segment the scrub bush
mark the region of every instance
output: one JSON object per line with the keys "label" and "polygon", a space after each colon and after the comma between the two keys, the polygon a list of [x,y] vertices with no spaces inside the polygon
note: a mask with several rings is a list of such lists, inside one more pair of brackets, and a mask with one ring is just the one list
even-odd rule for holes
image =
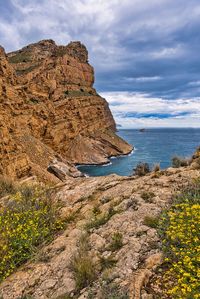
{"label": "scrub bush", "polygon": [[134,174],[139,176],[143,176],[149,173],[150,172],[150,168],[148,163],[139,162],[134,170]]}
{"label": "scrub bush", "polygon": [[163,214],[160,226],[160,232],[163,244],[163,249],[166,256],[165,261],[169,264],[164,276],[165,294],[171,298],[195,299],[200,298],[200,236],[199,234],[200,230],[200,184],[198,181],[179,195],[171,209]]}
{"label": "scrub bush", "polygon": [[50,240],[54,232],[64,227],[64,223],[58,218],[58,206],[52,202],[52,201],[47,195],[45,191],[35,187],[24,188],[26,189],[20,188],[22,189],[15,194],[10,196],[8,207],[0,209],[0,281],[1,281],[11,274],[14,270],[30,258],[36,250],[37,246],[44,242],[46,242]]}

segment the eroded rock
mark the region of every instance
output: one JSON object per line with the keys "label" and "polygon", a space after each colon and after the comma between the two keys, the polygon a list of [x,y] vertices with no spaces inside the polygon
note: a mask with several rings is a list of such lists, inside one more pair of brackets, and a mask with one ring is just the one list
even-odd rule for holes
{"label": "eroded rock", "polygon": [[[29,45],[19,50],[6,55],[4,49],[0,47],[0,136],[2,141],[0,145],[0,174],[4,174],[18,178],[31,175],[35,175],[42,180],[57,182],[57,178],[48,172],[47,169],[51,161],[60,155],[62,161],[66,161],[70,163],[106,163],[109,156],[129,153],[133,148],[115,134],[116,126],[106,100],[99,96],[93,87],[94,79],[94,70],[88,62],[88,53],[86,47],[79,42],[72,42],[66,46],[57,46],[53,40],[44,40],[37,43]],[[63,180],[66,173],[74,177],[79,176],[78,171],[61,165],[51,165],[55,173]]]}

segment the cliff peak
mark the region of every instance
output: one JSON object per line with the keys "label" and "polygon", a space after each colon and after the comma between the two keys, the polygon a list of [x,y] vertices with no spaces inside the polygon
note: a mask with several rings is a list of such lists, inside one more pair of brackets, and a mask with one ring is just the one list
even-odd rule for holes
{"label": "cliff peak", "polygon": [[[17,51],[7,54],[2,61],[0,71],[2,83],[0,89],[0,124],[2,123],[1,137],[3,141],[0,147],[0,173],[18,177],[34,174],[43,179],[55,179],[52,173],[47,173],[50,164],[58,154],[60,158],[56,166],[66,164],[65,170],[65,174],[75,176],[80,175],[73,164],[89,163],[93,164],[108,162],[108,157],[130,152],[132,148],[124,141],[115,134],[115,123],[106,100],[100,97],[93,87],[94,79],[94,69],[88,62],[88,52],[85,46],[79,41],[71,42],[66,46],[57,46],[55,42],[50,39],[31,44]],[[4,56],[4,51],[2,47],[0,51]]]}
{"label": "cliff peak", "polygon": [[88,62],[88,52],[86,47],[79,41],[71,41],[67,46],[67,53],[72,56],[76,58],[81,62],[86,63]]}

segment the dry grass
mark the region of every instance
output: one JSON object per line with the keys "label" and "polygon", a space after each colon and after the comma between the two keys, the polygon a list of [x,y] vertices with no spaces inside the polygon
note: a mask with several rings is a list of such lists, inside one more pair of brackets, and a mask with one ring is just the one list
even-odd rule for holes
{"label": "dry grass", "polygon": [[77,253],[73,258],[71,265],[71,268],[74,274],[74,277],[76,282],[76,286],[77,290],[81,290],[83,288],[88,286],[95,280],[97,276],[96,265],[93,261],[89,252],[90,249],[88,241],[88,237],[87,235],[83,235],[80,240],[78,246],[79,248]]}

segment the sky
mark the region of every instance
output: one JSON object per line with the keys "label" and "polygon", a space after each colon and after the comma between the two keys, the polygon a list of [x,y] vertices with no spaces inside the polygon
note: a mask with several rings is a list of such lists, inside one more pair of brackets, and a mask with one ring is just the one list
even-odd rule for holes
{"label": "sky", "polygon": [[87,46],[89,53],[89,60],[95,69],[95,88],[109,103],[117,124],[125,128],[146,127],[200,127],[200,0],[194,0],[81,0],[0,0],[0,44],[9,52],[20,48],[28,44],[44,39],[54,39],[57,44],[67,44],[73,40],[79,40]]}

